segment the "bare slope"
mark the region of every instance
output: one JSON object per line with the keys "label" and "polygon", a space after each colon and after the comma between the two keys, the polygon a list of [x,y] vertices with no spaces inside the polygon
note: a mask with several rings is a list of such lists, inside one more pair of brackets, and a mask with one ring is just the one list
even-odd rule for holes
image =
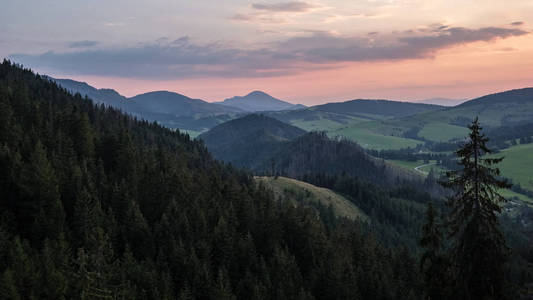
{"label": "bare slope", "polygon": [[255,177],[256,181],[272,189],[276,196],[276,198],[283,197],[295,203],[306,205],[320,204],[326,207],[331,206],[335,215],[338,217],[345,217],[352,220],[358,219],[364,221],[368,221],[369,220],[368,216],[349,200],[329,189],[318,187],[308,183],[293,179],[284,177]]}

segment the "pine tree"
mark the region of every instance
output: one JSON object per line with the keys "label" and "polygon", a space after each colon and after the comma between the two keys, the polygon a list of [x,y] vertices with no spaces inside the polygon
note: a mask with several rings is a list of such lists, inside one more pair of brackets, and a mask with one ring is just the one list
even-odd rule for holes
{"label": "pine tree", "polygon": [[428,299],[447,299],[447,293],[446,289],[448,280],[447,276],[448,270],[448,262],[443,252],[443,238],[440,226],[437,222],[437,214],[431,203],[429,203],[426,215],[426,222],[422,229],[422,237],[419,245],[425,249],[420,262],[421,273],[424,279],[424,284],[425,294]]}
{"label": "pine tree", "polygon": [[485,154],[492,153],[486,146],[488,139],[481,131],[482,129],[477,118],[468,127],[471,131],[466,142],[456,153],[459,158],[460,170],[447,172],[448,181],[442,182],[444,186],[453,189],[453,195],[446,200],[450,210],[447,222],[448,235],[452,238],[451,253],[454,271],[455,286],[453,290],[457,292],[454,299],[502,299],[504,295],[504,266],[508,249],[503,235],[499,228],[499,222],[498,215],[501,210],[500,203],[505,202],[505,198],[499,194],[499,189],[511,187],[506,181],[499,179],[500,171],[494,165],[501,162],[503,158],[484,158]]}

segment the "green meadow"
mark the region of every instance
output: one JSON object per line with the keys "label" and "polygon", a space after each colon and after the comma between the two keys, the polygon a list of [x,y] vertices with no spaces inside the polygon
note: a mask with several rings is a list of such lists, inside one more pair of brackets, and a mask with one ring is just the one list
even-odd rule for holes
{"label": "green meadow", "polygon": [[364,128],[348,127],[334,131],[328,132],[328,135],[332,137],[341,136],[356,142],[361,146],[368,149],[380,150],[389,149],[413,148],[424,142],[421,141],[395,136],[378,134]]}
{"label": "green meadow", "polygon": [[503,150],[499,153],[491,155],[491,157],[505,157],[503,161],[498,165],[504,177],[510,178],[515,183],[519,183],[524,188],[533,191],[533,142],[532,144],[518,145]]}

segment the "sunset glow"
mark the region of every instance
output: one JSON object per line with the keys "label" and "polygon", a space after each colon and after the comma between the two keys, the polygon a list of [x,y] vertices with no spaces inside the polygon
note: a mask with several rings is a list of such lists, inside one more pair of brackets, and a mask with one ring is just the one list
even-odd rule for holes
{"label": "sunset glow", "polygon": [[[108,5],[103,1],[92,1],[82,9],[65,0],[54,8],[44,8],[42,2],[32,1],[41,13],[33,23],[24,23],[10,12],[27,5],[11,0],[0,13],[0,54],[35,70],[56,77],[84,81],[99,88],[112,88],[127,96],[155,90],[168,90],[209,101],[218,101],[236,95],[243,95],[253,90],[263,90],[281,99],[296,103],[312,104],[361,98],[382,98],[411,101],[435,97],[470,98],[493,92],[533,85],[533,38],[528,20],[533,20],[533,3],[529,1],[422,1],[416,0],[394,1],[314,1],[310,2],[234,1],[230,4],[206,1],[201,4],[159,0],[152,3],[141,1],[118,1]],[[62,26],[54,17],[60,13],[80,21],[69,27]]]}

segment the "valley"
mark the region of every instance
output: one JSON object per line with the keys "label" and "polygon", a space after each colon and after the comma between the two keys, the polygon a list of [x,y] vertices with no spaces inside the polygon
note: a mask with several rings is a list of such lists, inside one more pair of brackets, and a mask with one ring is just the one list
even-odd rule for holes
{"label": "valley", "polygon": [[335,0],[155,1],[1,1],[0,15],[0,300],[50,299],[99,300],[533,300],[533,0],[489,1],[388,0],[348,1]]}
{"label": "valley", "polygon": [[[149,93],[128,99],[109,89],[96,89],[86,84],[69,80],[52,79],[71,92],[84,94],[93,98],[99,103],[119,108],[136,116],[161,123],[162,125],[188,133],[191,138],[202,138],[202,134],[219,124],[232,120],[238,119],[251,113],[260,113],[301,129],[305,132],[325,132],[330,139],[347,139],[356,143],[363,148],[373,151],[402,151],[406,149],[412,153],[432,153],[436,155],[452,157],[449,149],[436,149],[440,145],[449,145],[458,144],[468,133],[467,124],[474,116],[478,116],[483,125],[494,131],[502,126],[513,126],[517,124],[525,124],[533,118],[533,89],[513,90],[489,95],[466,101],[454,106],[444,106],[384,100],[353,100],[307,107],[291,104],[259,91],[252,92],[245,96],[229,98],[222,102],[211,103],[170,92]],[[512,146],[503,153],[508,158],[502,163],[501,167],[506,176],[526,190],[533,191],[529,159],[530,146],[525,145],[518,147]],[[433,168],[437,171],[446,170],[441,166],[425,166],[414,172],[425,175]],[[246,148],[250,146],[243,143],[241,151],[250,153],[249,161],[253,160],[257,161],[255,155],[261,155]],[[400,167],[410,166],[411,162],[393,159],[389,162]],[[521,194],[521,198],[528,199],[532,196]],[[248,138],[240,137],[243,141]]]}

